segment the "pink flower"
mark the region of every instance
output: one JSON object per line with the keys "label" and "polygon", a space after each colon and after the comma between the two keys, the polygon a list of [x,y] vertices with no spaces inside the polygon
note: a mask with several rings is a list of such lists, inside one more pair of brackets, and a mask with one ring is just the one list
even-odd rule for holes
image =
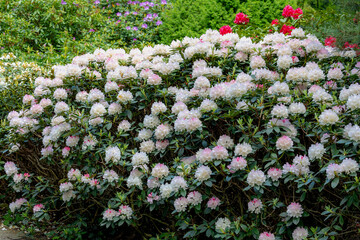
{"label": "pink flower", "polygon": [[240,24],[246,24],[250,21],[249,20],[248,16],[243,13],[238,13],[236,16],[235,21],[234,19],[234,23],[239,25]]}
{"label": "pink flower", "polygon": [[216,197],[212,197],[212,199],[211,197],[207,203],[207,207],[213,210],[217,208],[216,207],[220,205],[220,199]]}
{"label": "pink flower", "polygon": [[270,168],[268,171],[268,176],[274,181],[278,181],[282,174],[282,170],[277,168]]}
{"label": "pink flower", "polygon": [[30,176],[30,174],[28,173],[24,173],[25,180],[29,180],[28,179]]}
{"label": "pink flower", "polygon": [[302,216],[303,212],[302,206],[299,203],[293,202],[287,207],[287,212],[288,216],[298,218]]}
{"label": "pink flower", "polygon": [[226,25],[222,26],[219,30],[220,34],[223,35],[230,33],[232,33],[232,29],[229,25]]}
{"label": "pink flower", "polygon": [[33,212],[35,213],[42,210],[44,207],[44,205],[42,204],[38,204],[33,207]]}
{"label": "pink flower", "polygon": [[148,193],[147,200],[151,205],[155,199],[155,201],[156,201],[160,199],[159,196],[158,196],[155,194],[153,194],[152,191],[149,195]]}
{"label": "pink flower", "polygon": [[292,56],[291,59],[292,57],[292,62],[295,63],[299,62],[299,58],[296,56]]}
{"label": "pink flower", "polygon": [[293,145],[293,142],[290,137],[289,137],[285,135],[281,137],[277,140],[276,144],[276,148],[280,150],[284,150],[283,151],[291,149]]}
{"label": "pink flower", "polygon": [[260,234],[259,239],[260,240],[275,240],[275,238],[274,234],[268,232],[264,232]]}

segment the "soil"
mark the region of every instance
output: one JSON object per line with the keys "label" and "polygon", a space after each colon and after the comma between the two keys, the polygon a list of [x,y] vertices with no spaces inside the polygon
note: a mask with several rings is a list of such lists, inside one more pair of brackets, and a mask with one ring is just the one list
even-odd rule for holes
{"label": "soil", "polygon": [[21,231],[14,227],[10,227],[4,226],[1,222],[0,225],[0,240],[25,240],[30,238],[27,238],[25,233],[21,232]]}

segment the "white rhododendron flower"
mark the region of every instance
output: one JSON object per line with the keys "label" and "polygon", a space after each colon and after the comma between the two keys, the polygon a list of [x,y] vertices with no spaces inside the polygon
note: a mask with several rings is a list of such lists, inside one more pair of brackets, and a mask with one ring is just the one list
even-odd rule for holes
{"label": "white rhododendron flower", "polygon": [[303,212],[302,206],[298,203],[294,202],[292,202],[287,208],[286,214],[287,212],[288,216],[298,218],[302,216]]}
{"label": "white rhododendron flower", "polygon": [[227,232],[229,229],[231,225],[231,221],[227,218],[220,218],[216,221],[215,226],[216,231],[221,232]]}
{"label": "white rhododendron flower", "polygon": [[260,170],[253,170],[255,169],[251,170],[249,174],[248,175],[247,180],[246,180],[248,184],[252,187],[256,186],[260,186],[266,181],[266,177],[264,173]]}

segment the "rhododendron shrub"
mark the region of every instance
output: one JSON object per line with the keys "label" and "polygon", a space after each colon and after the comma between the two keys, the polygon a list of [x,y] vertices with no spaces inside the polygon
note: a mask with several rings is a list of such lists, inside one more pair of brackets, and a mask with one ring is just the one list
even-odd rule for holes
{"label": "rhododendron shrub", "polygon": [[[24,224],[32,224],[45,229],[49,221],[60,229],[69,229],[74,221],[83,232],[93,230],[103,234],[120,234],[125,231],[148,237],[163,233],[165,237],[245,239],[318,239],[339,234],[351,238],[358,230],[360,183],[358,179],[360,130],[358,117],[360,106],[360,60],[352,49],[340,50],[324,45],[315,37],[298,28],[289,35],[278,33],[269,34],[258,41],[232,33],[222,35],[216,30],[209,30],[199,38],[186,38],[174,41],[169,45],[156,45],[126,52],[122,49],[99,50],[74,58],[70,65],[54,66],[52,78],[36,78],[34,92],[23,96],[23,109],[7,113],[7,149],[3,174],[15,196],[8,199],[9,207],[8,218],[22,216]],[[69,230],[66,238],[76,237]],[[49,236],[58,234],[54,229]]]}

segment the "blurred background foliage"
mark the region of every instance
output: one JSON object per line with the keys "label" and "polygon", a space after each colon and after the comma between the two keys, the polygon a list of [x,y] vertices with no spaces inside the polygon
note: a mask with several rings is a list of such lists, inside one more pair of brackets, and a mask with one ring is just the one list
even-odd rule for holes
{"label": "blurred background foliage", "polygon": [[2,0],[0,4],[0,53],[13,52],[19,61],[37,62],[40,66],[51,66],[55,64],[69,63],[74,56],[93,51],[97,48],[123,48],[140,47],[162,43],[168,44],[175,39],[180,39],[186,36],[198,37],[210,28],[217,29],[224,25],[234,26],[234,20],[236,13],[243,12],[249,16],[250,20],[248,32],[254,35],[265,33],[269,27],[272,20],[280,17],[284,6],[289,5],[302,8],[305,14],[299,23],[301,27],[315,35],[322,41],[329,36],[337,38],[337,46],[343,47],[345,43],[360,44],[360,2],[356,0],[241,0],[237,1],[229,0],[161,0],[149,1],[107,0]]}
{"label": "blurred background foliage", "polygon": [[337,38],[337,47],[343,47],[346,42],[350,44],[360,44],[360,1],[356,0],[298,0],[298,6],[304,9],[304,21],[301,26],[306,30],[317,36],[321,41],[330,36]]}

